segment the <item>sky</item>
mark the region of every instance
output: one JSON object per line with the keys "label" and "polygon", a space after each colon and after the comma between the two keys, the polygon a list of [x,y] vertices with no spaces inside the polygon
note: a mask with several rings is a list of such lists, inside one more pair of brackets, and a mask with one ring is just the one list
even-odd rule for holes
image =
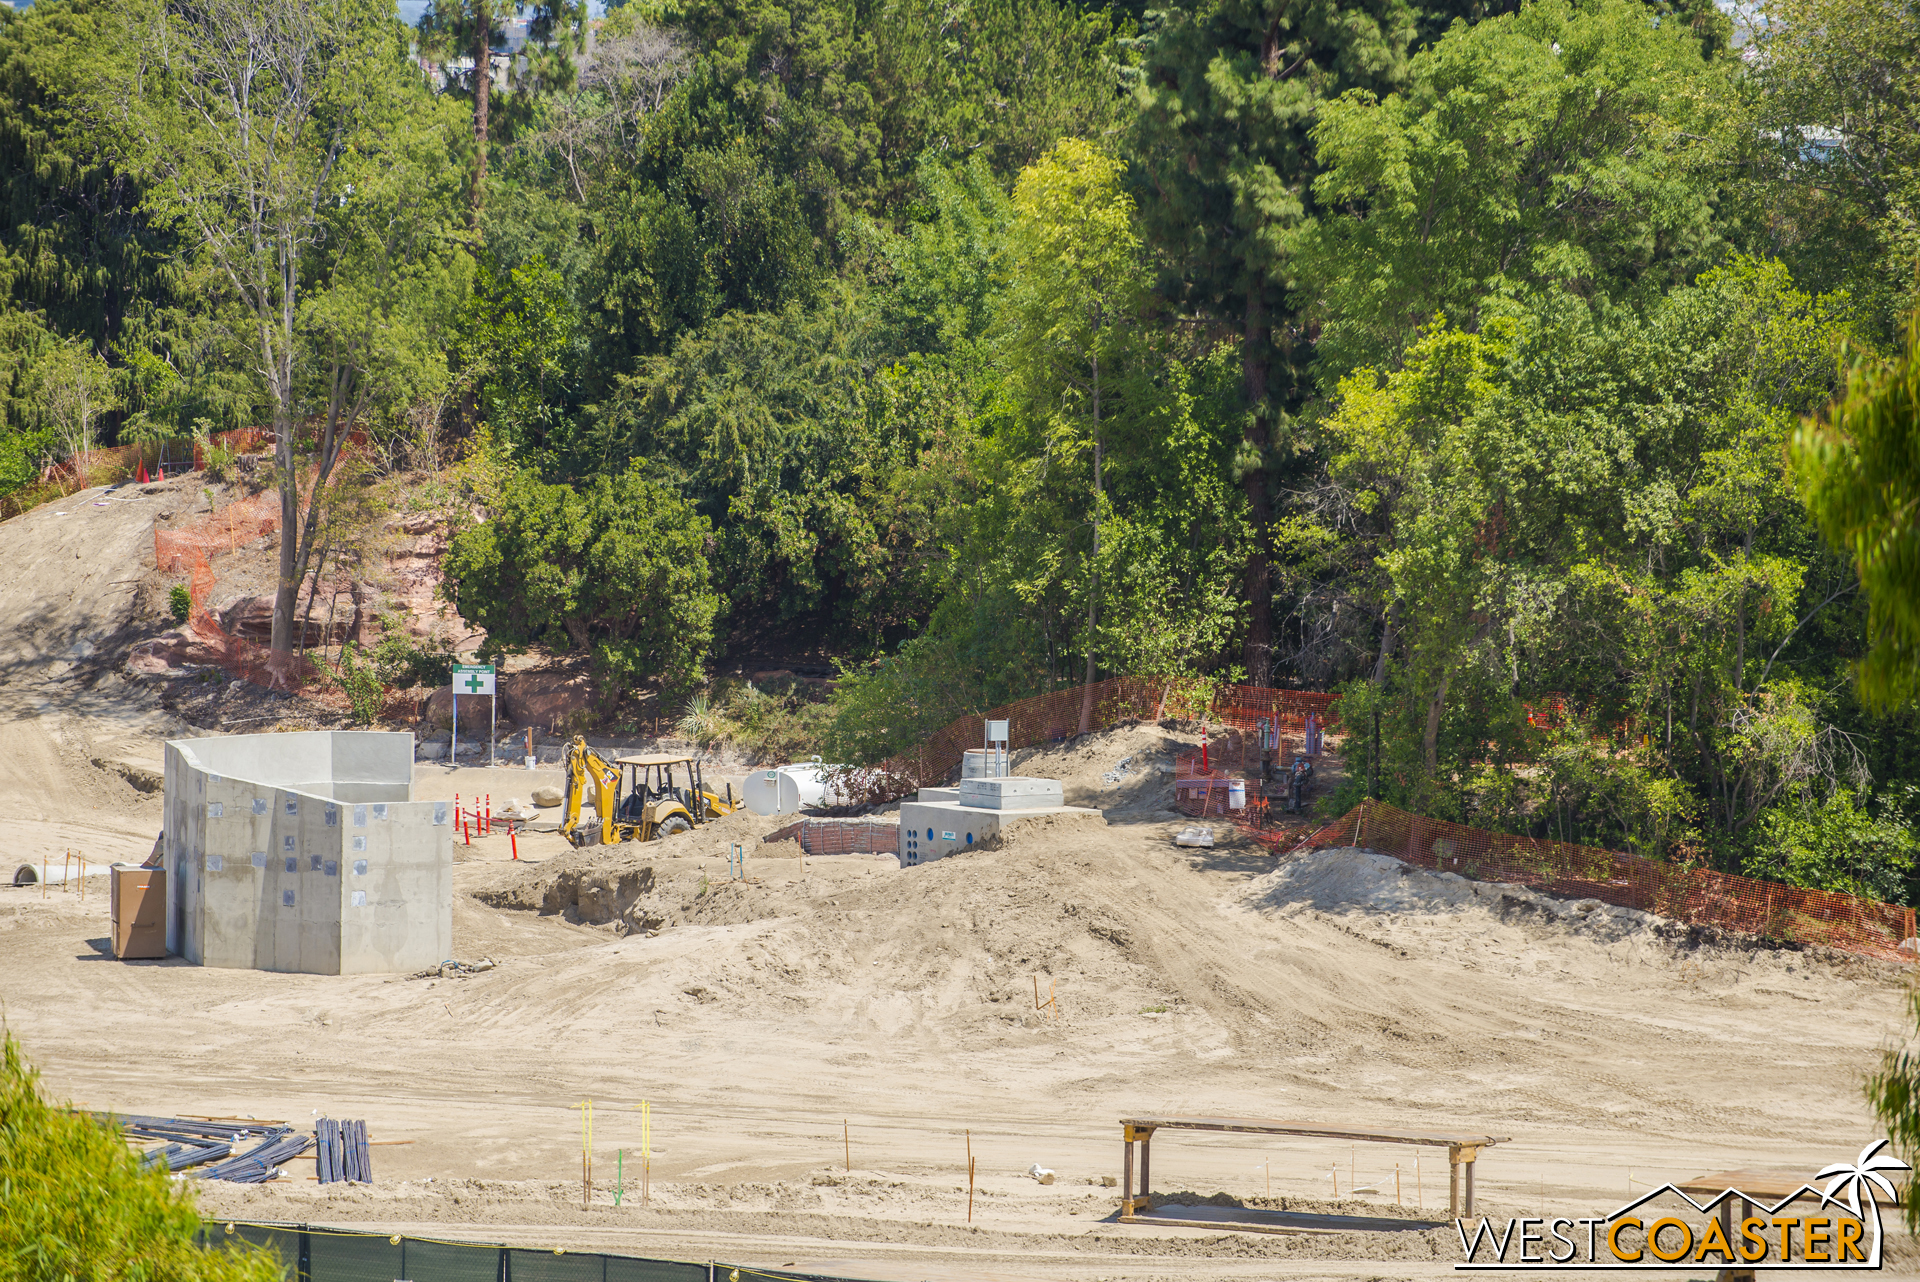
{"label": "sky", "polygon": [[[429,0],[397,0],[398,11],[403,22],[410,26],[416,25],[427,6]],[[603,17],[606,10],[605,0],[589,0],[589,12],[591,17]]]}

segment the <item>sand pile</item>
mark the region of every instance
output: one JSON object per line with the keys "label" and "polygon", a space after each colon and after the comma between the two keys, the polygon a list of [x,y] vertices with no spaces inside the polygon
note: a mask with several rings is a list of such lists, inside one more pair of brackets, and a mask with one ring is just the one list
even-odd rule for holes
{"label": "sand pile", "polygon": [[1617,940],[1644,933],[1671,937],[1679,925],[1669,919],[1589,898],[1570,900],[1539,893],[1518,884],[1475,881],[1450,872],[1430,871],[1360,847],[1316,851],[1288,862],[1249,886],[1248,901],[1272,910],[1300,904],[1331,912],[1454,914],[1485,912],[1504,919],[1528,916],[1597,938]]}
{"label": "sand pile", "polygon": [[1060,744],[1023,749],[1010,754],[1010,769],[1013,774],[1056,779],[1062,783],[1065,803],[1120,813],[1158,812],[1173,809],[1174,756],[1198,751],[1199,734],[1167,729],[1155,724],[1142,724],[1091,733]]}
{"label": "sand pile", "polygon": [[1055,1015],[1032,1008],[1036,977],[1044,1001],[1050,981],[1072,981],[1074,1015],[1096,1017],[1166,1000],[1156,969],[1134,957],[1134,931],[1111,906],[1111,863],[1099,856],[1111,833],[1099,816],[1061,815],[1033,819],[1010,830],[1003,843],[904,870],[894,860],[846,856],[804,861],[750,856],[746,881],[727,880],[721,861],[663,857],[666,842],[580,850],[535,868],[510,869],[473,893],[482,903],[610,926],[616,934],[654,935],[683,928],[758,925],[762,928],[720,950],[679,951],[655,971],[664,988],[685,995],[698,986],[700,1002],[730,1002],[740,1013],[802,1009],[844,1000],[853,1015],[893,1027],[1018,1023],[1030,1026]]}

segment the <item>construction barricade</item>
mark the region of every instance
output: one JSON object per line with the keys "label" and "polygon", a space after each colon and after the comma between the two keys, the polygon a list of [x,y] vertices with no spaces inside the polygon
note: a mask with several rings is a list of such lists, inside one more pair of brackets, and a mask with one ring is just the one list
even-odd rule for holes
{"label": "construction barricade", "polygon": [[367,1282],[371,1279],[405,1279],[409,1282],[712,1282],[720,1281],[841,1282],[832,1275],[774,1271],[724,1263],[679,1261],[558,1248],[537,1249],[476,1242],[355,1231],[292,1223],[205,1221],[198,1234],[199,1244],[211,1248],[263,1250],[276,1260],[289,1282]]}

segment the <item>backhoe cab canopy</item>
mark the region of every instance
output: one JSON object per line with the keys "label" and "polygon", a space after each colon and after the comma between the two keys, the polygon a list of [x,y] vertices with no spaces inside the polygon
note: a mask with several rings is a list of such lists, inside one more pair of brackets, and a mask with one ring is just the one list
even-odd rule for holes
{"label": "backhoe cab canopy", "polygon": [[620,817],[631,822],[639,819],[644,808],[650,804],[669,799],[678,801],[689,808],[690,814],[699,814],[694,802],[702,782],[694,758],[685,754],[643,754],[615,758],[613,764],[624,773],[619,788],[621,799],[619,806]]}

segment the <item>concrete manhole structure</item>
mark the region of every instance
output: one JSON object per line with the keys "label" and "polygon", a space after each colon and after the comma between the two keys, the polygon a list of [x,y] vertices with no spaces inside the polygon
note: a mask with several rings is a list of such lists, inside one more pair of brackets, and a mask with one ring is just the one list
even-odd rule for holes
{"label": "concrete manhole structure", "polygon": [[200,965],[325,974],[408,972],[436,965],[451,955],[452,833],[450,802],[411,800],[413,736],[407,732],[321,731],[172,740],[165,745],[166,949]]}

